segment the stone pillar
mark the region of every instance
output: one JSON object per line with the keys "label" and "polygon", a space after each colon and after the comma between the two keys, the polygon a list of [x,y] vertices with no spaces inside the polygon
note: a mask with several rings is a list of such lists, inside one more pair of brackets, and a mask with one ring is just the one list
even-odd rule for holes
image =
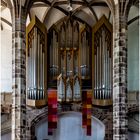
{"label": "stone pillar", "polygon": [[15,140],[25,140],[26,138],[26,49],[25,40],[26,36],[25,32],[26,26],[26,19],[24,7],[23,9],[20,4],[14,7],[16,7],[13,11],[13,15],[12,20],[13,24],[12,29],[12,87],[13,91],[12,96],[12,138],[10,139]]}
{"label": "stone pillar", "polygon": [[127,28],[126,30],[127,25],[126,18],[123,13],[123,9],[121,8],[125,7],[121,5],[123,5],[120,1],[119,4],[116,4],[115,9],[116,7],[115,11],[114,26],[115,24],[114,31],[114,39],[113,58],[113,140],[125,140],[129,139],[126,137],[128,136],[127,131],[128,131],[127,128],[128,123],[127,122]]}

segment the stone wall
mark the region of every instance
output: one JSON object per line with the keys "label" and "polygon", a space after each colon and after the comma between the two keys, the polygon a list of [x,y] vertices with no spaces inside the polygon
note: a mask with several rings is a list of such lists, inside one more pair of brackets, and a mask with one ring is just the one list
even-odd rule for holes
{"label": "stone wall", "polygon": [[[110,107],[103,108],[95,107],[93,105],[93,109],[92,112],[93,116],[97,118],[102,122],[104,123],[105,127],[105,139],[108,140],[112,140],[113,136],[113,116],[112,109],[111,105]],[[48,110],[47,107],[43,107],[45,108],[39,109],[28,108],[27,115],[28,113],[27,128],[27,136],[29,139],[34,137],[35,133],[35,124],[36,126],[38,122],[42,120],[46,117],[47,117]],[[80,111],[81,113],[81,105],[77,104],[75,105],[62,105],[64,106],[59,105],[58,108],[58,112],[60,113],[68,111],[74,111],[78,112]]]}
{"label": "stone wall", "polygon": [[[105,127],[105,140],[112,140],[113,138],[113,107],[111,106],[106,107],[102,108],[97,106],[93,106],[92,112],[93,116],[97,118],[102,122],[104,123]],[[27,125],[26,128],[27,132],[26,133],[27,140],[29,140],[34,137],[35,129],[35,127],[39,121],[40,121],[46,117],[47,117],[48,109],[48,107],[47,106],[40,109],[27,107],[26,124]],[[11,104],[8,103],[11,102],[11,95],[13,94],[7,93],[2,93],[2,107],[4,111],[3,113],[5,114],[9,114],[8,121],[9,123],[9,121],[11,122],[11,108]],[[129,105],[128,106],[129,113],[132,113],[138,111],[138,105],[139,101],[137,97],[138,96],[138,92],[136,93],[129,93],[128,100]],[[77,112],[81,111],[81,104],[74,104],[72,105],[58,106],[58,112],[60,113],[68,111],[79,111]],[[8,124],[6,123],[7,121],[4,121],[2,125],[2,132],[7,131],[6,133],[10,131],[11,127],[10,124],[12,123]],[[7,108],[5,111],[5,105],[9,105],[9,110],[7,113]],[[5,99],[7,100],[4,100]]]}

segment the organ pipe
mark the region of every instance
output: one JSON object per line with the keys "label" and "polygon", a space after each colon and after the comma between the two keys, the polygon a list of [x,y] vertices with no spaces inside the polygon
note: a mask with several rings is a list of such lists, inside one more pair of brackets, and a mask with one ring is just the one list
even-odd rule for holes
{"label": "organ pipe", "polygon": [[102,72],[102,84],[103,92],[102,90],[103,94],[103,100],[105,97],[105,73],[106,75],[105,70],[105,33],[103,29],[102,36],[102,44],[103,48],[102,57],[102,67],[103,65]]}
{"label": "organ pipe", "polygon": [[34,98],[34,39],[33,37],[32,44],[32,59],[31,57],[32,65],[32,93],[31,98]]}
{"label": "organ pipe", "polygon": [[97,60],[97,55],[95,53],[94,65],[95,63],[94,68],[94,97],[96,100],[97,96],[96,98],[97,92],[97,67],[96,63],[97,65],[96,60],[97,62],[96,58]]}
{"label": "organ pipe", "polygon": [[41,35],[37,34],[37,59],[38,57],[37,62],[37,88],[38,86],[37,93],[37,99],[41,98],[39,97],[40,95],[39,96],[40,92],[40,62],[39,64],[40,58],[40,36]]}
{"label": "organ pipe", "polygon": [[101,100],[102,96],[102,49],[101,36],[100,39],[100,47],[99,45],[100,53],[99,51],[100,55],[99,53],[100,65],[100,70],[99,68],[100,72],[100,77],[99,81],[100,83],[99,87],[100,91],[98,92],[100,92],[99,96],[101,97],[99,97]]}
{"label": "organ pipe", "polygon": [[99,70],[100,72],[100,60],[99,56],[100,58],[99,54],[100,50],[99,52],[99,46],[97,46],[97,76],[98,74],[97,79],[97,98],[101,98],[99,97],[100,93],[100,80],[99,82],[100,75]]}
{"label": "organ pipe", "polygon": [[89,37],[89,33],[87,29],[86,30],[86,26],[83,31],[81,33],[81,41],[80,56],[80,72],[82,79],[89,79],[90,75],[89,64],[90,51],[88,50],[90,50]]}
{"label": "organ pipe", "polygon": [[111,86],[112,79],[112,75],[111,77],[112,73],[111,71],[112,67],[112,63],[111,58],[109,59],[110,63],[110,85],[109,83],[110,87],[109,89],[110,91],[110,98],[112,98],[111,94],[112,84]]}
{"label": "organ pipe", "polygon": [[38,100],[43,99],[45,98],[44,93],[44,58],[45,60],[44,55],[43,48],[41,48],[46,46],[42,46],[40,39],[41,41],[41,34],[39,30],[38,32],[38,28],[35,27],[33,30],[34,30],[34,34],[31,42],[31,47],[29,47],[28,52],[29,50],[28,65],[28,89],[27,87],[28,91],[28,98],[34,100]]}
{"label": "organ pipe", "polygon": [[51,38],[51,42],[49,47],[50,49],[50,71],[51,77],[49,78],[53,79],[57,79],[56,78],[58,75],[59,67],[58,60],[59,56],[58,51],[58,38],[57,40],[58,36],[57,32],[53,29],[53,30],[50,31]]}
{"label": "organ pipe", "polygon": [[95,51],[94,58],[94,98],[97,99],[111,99],[111,67],[111,63],[110,50],[111,52],[110,45],[111,44],[110,41],[111,37],[109,32],[105,26],[103,26],[96,32],[94,42]]}
{"label": "organ pipe", "polygon": [[42,65],[43,63],[42,70],[42,93],[43,91],[42,96],[43,100],[45,97],[44,88],[45,90],[44,83],[44,75],[45,77],[44,72],[44,57],[45,59],[44,54],[43,52],[42,57]]}
{"label": "organ pipe", "polygon": [[27,86],[26,88],[28,89],[27,96],[27,105],[29,106],[36,107],[40,107],[46,105],[46,97],[44,96],[43,95],[46,90],[45,90],[44,86],[46,82],[46,78],[44,72],[46,71],[45,62],[47,62],[45,56],[44,58],[45,53],[46,37],[46,27],[41,23],[37,17],[34,17],[27,27],[26,30],[26,36],[27,54],[28,54],[27,61],[27,74],[28,78],[26,86]]}
{"label": "organ pipe", "polygon": [[107,48],[106,50],[107,44],[106,46],[107,43],[105,41],[105,99],[107,96]]}

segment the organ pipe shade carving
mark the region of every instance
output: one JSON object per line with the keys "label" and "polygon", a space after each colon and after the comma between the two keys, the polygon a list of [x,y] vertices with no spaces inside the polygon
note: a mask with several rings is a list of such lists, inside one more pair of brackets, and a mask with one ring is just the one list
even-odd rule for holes
{"label": "organ pipe shade carving", "polygon": [[94,45],[92,57],[93,57],[93,83],[94,95],[94,99],[93,104],[107,105],[111,105],[112,103],[112,64],[112,27],[111,25],[104,16],[103,16],[95,26],[93,29],[93,47]]}
{"label": "organ pipe shade carving", "polygon": [[[46,60],[45,54],[47,50],[46,51],[45,40],[46,37],[45,32],[46,30],[44,26],[39,20],[35,17],[30,23],[27,28],[27,67],[27,104],[30,106],[37,106],[35,107],[41,106],[46,104],[46,72],[45,72],[46,70],[45,65],[46,67],[45,58]],[[41,26],[42,24],[43,26]]]}

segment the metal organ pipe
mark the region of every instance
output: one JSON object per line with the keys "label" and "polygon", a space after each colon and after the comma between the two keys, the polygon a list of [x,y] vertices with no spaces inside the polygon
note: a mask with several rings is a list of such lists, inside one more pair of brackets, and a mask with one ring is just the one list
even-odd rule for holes
{"label": "metal organ pipe", "polygon": [[87,39],[86,41],[87,34],[85,30],[84,43],[84,49],[83,56],[86,55],[85,56],[85,60],[84,57],[83,58],[84,60],[84,76],[86,76],[86,72],[87,64],[86,62],[87,58]]}
{"label": "metal organ pipe", "polygon": [[100,56],[99,54],[100,60],[100,80],[99,78],[100,84],[100,88],[99,86],[100,90],[100,95],[99,95],[101,100],[102,96],[102,37],[100,35],[100,47],[99,45],[100,51]]}
{"label": "metal organ pipe", "polygon": [[105,99],[107,99],[107,41],[105,41],[105,76],[106,74],[105,79]]}
{"label": "metal organ pipe", "polygon": [[109,74],[110,76],[109,69],[109,50],[107,50],[107,57],[108,55],[107,59],[108,61],[107,62],[108,74],[107,87],[107,97],[109,100]]}
{"label": "metal organ pipe", "polygon": [[86,73],[87,76],[90,75],[90,69],[89,65],[90,67],[89,59],[90,55],[89,57],[90,51],[89,53],[90,47],[89,40],[87,38],[87,55],[88,53],[87,58],[87,63],[86,61],[87,67],[87,75]]}
{"label": "metal organ pipe", "polygon": [[[52,60],[53,62],[52,56],[53,55],[50,55],[50,70],[52,69],[51,68],[53,63]],[[52,40],[51,38],[50,49],[50,54],[52,54],[53,54],[52,49]],[[51,76],[52,75],[52,71],[51,70],[50,72]],[[42,58],[42,57],[41,56],[41,58]]]}
{"label": "metal organ pipe", "polygon": [[28,59],[27,65],[28,63],[28,72],[27,70],[28,78],[28,82],[27,86],[28,90],[28,99],[34,100],[38,100],[43,99],[43,97],[44,91],[43,93],[44,87],[44,53],[42,47],[44,47],[41,43],[42,35],[40,31],[37,27],[34,27],[32,31],[33,31],[33,38],[32,36],[31,41],[28,47],[29,54]]}
{"label": "metal organ pipe", "polygon": [[56,37],[55,41],[56,39],[56,51],[57,55],[56,59],[57,71],[56,76],[58,76],[59,72],[59,62],[58,61],[59,57],[57,56],[59,56],[58,45],[58,38],[57,40],[58,36],[56,33],[55,37],[56,35],[55,39]]}
{"label": "metal organ pipe", "polygon": [[38,66],[37,64],[38,72],[38,79],[37,83],[38,85],[37,94],[38,98],[36,99],[40,99],[40,34],[36,35],[38,36],[38,48],[37,53],[38,61],[37,59]]}
{"label": "metal organ pipe", "polygon": [[43,55],[42,44],[40,42],[40,99],[43,99],[43,72],[42,74],[43,68],[42,55]]}
{"label": "metal organ pipe", "polygon": [[28,97],[30,100],[31,96],[31,86],[32,88],[31,83],[31,46],[30,45],[28,51],[29,51],[28,64],[28,76],[27,74],[28,78]]}
{"label": "metal organ pipe", "polygon": [[111,71],[110,66],[111,65],[110,58],[110,51],[109,54],[109,99],[110,97],[110,93],[111,95],[110,91],[110,87],[111,81],[110,82],[111,78],[110,80],[111,75]]}
{"label": "metal organ pipe", "polygon": [[34,99],[36,99],[37,95],[36,97],[37,93],[37,30],[38,29],[34,28],[35,32],[34,45]]}
{"label": "metal organ pipe", "polygon": [[99,39],[98,46],[98,75],[99,73],[98,80],[98,97],[100,100],[100,69],[101,71],[100,62],[100,41]]}
{"label": "metal organ pipe", "polygon": [[103,90],[103,99],[105,99],[105,74],[106,76],[105,69],[105,64],[106,66],[105,62],[106,64],[105,59],[105,48],[106,50],[105,45],[105,33],[104,29],[102,33],[103,37],[103,86],[102,84]]}
{"label": "metal organ pipe", "polygon": [[97,90],[96,83],[96,75],[97,77],[96,70],[96,64],[97,66],[96,61],[96,53],[94,56],[94,97],[96,100],[96,88]]}
{"label": "metal organ pipe", "polygon": [[109,95],[108,92],[109,80],[109,55],[108,46],[108,42],[107,45],[107,100]]}
{"label": "metal organ pipe", "polygon": [[53,77],[54,77],[56,73],[55,72],[55,68],[56,64],[55,66],[56,58],[56,51],[55,53],[56,49],[56,48],[55,44],[56,46],[55,41],[55,33],[53,29],[53,55],[54,59],[53,66],[53,74],[54,72]]}
{"label": "metal organ pipe", "polygon": [[110,44],[111,40],[110,42],[111,37],[108,35],[110,35],[108,31],[104,26],[100,28],[99,31],[96,31],[94,37],[95,35],[94,42],[94,46],[96,50],[94,51],[96,51],[94,55],[94,98],[97,99],[111,99],[111,88],[112,90],[111,83],[111,78],[112,80],[111,74],[112,76],[111,69],[111,63],[110,46],[111,48]]}
{"label": "metal organ pipe", "polygon": [[[32,44],[32,52],[31,50],[32,56],[32,61],[31,59],[32,65],[32,90],[31,97],[33,100],[34,96],[34,39],[33,37]],[[34,32],[34,34],[35,34],[35,33]],[[34,36],[35,38],[35,35]]]}
{"label": "metal organ pipe", "polygon": [[43,100],[45,97],[44,89],[45,91],[44,82],[44,60],[45,56],[44,58],[44,53],[42,53],[43,56],[42,57],[43,61],[42,59],[43,64],[42,69],[42,81],[43,93]]}
{"label": "metal organ pipe", "polygon": [[[110,70],[109,77],[109,98],[111,98],[111,74],[112,76],[111,71],[111,60],[109,56],[109,72]],[[109,54],[110,56],[110,53]]]}
{"label": "metal organ pipe", "polygon": [[38,32],[36,28],[36,41],[35,39],[36,45],[35,44],[36,48],[35,54],[36,62],[35,66],[36,70],[36,75],[35,73],[36,77],[36,88],[35,86],[36,90],[35,88],[36,94],[35,93],[36,98],[35,98],[37,101],[38,97],[38,33],[37,35]]}
{"label": "metal organ pipe", "polygon": [[97,83],[96,81],[97,85],[97,96],[96,96],[98,99],[99,91],[98,93],[99,89],[98,87],[99,85],[98,81],[99,77],[99,57],[98,56],[99,48],[97,43],[97,64],[96,62],[97,66]]}

